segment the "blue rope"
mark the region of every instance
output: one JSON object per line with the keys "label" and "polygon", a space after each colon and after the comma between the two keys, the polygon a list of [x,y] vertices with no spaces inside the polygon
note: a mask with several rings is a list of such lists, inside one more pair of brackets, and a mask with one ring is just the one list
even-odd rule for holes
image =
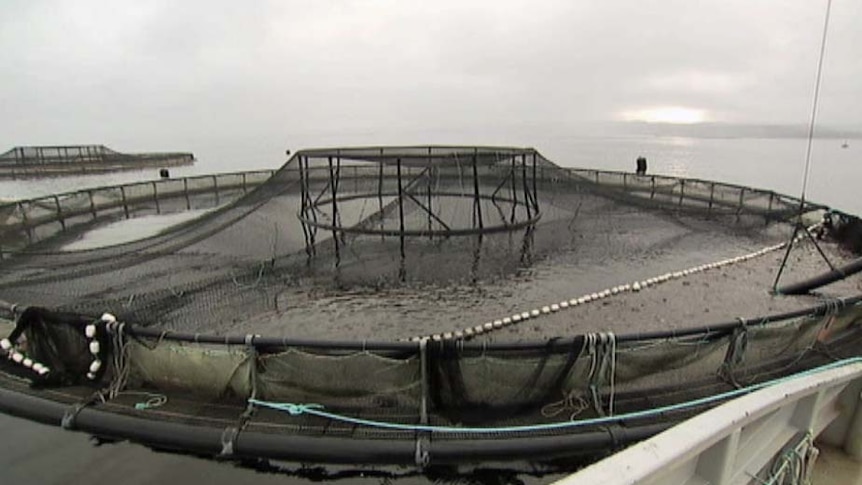
{"label": "blue rope", "polygon": [[341,415],[324,411],[321,404],[303,404],[270,402],[251,398],[247,401],[252,404],[289,413],[294,416],[308,414],[332,420],[363,426],[394,430],[415,432],[493,434],[494,433],[515,433],[545,431],[604,425],[621,421],[654,417],[667,413],[684,410],[747,394],[751,392],[790,381],[796,378],[806,376],[856,363],[862,363],[862,356],[839,361],[781,378],[685,402],[612,416],[600,417],[574,421],[528,425],[485,428],[403,424],[377,421]]}

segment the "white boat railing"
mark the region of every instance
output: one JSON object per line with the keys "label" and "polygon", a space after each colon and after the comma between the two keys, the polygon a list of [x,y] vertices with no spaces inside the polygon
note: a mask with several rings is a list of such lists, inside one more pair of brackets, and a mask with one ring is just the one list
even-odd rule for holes
{"label": "white boat railing", "polygon": [[815,436],[818,441],[843,448],[853,458],[862,460],[862,408],[859,404],[862,387],[862,359],[851,359],[819,370],[806,373],[735,399],[692,418],[652,438],[628,448],[559,481],[554,485],[607,484],[615,485],[678,484],[769,484],[802,483],[818,454],[812,444]]}

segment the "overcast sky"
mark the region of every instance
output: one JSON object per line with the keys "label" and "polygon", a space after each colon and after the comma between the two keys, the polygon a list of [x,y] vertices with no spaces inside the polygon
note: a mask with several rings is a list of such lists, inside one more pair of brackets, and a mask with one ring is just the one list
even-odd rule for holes
{"label": "overcast sky", "polygon": [[[128,149],[177,149],[225,146],[306,146],[310,144],[397,140],[401,135],[477,129],[506,131],[532,127],[568,130],[587,122],[647,118],[658,110],[713,121],[756,123],[806,123],[809,115],[826,2],[819,0],[721,0],[469,1],[465,0],[221,1],[69,1],[3,0],[0,4],[0,64],[4,71],[0,87],[0,149],[22,144],[106,143]],[[862,1],[834,0],[822,89],[821,123],[862,129]]]}

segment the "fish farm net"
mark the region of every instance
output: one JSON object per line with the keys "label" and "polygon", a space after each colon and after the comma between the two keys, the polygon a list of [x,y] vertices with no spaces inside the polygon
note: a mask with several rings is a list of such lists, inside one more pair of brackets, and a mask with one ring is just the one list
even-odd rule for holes
{"label": "fish farm net", "polygon": [[[214,456],[285,459],[300,462],[445,465],[514,460],[541,462],[599,453],[653,434],[729,397],[729,393],[858,353],[860,308],[855,286],[799,299],[771,297],[753,281],[753,262],[776,257],[785,244],[789,220],[822,207],[768,191],[705,181],[559,167],[532,149],[434,146],[302,150],[269,177],[252,182],[245,175],[190,192],[189,181],[140,185],[141,194],[122,187],[118,198],[102,198],[105,190],[56,197],[4,206],[0,292],[8,318],[0,384],[0,410],[110,438],[129,439],[159,448]],[[71,251],[68,244],[95,227],[145,214],[187,210],[198,203],[209,212],[138,241]],[[709,313],[673,315],[676,309],[700,306]],[[741,285],[752,306],[734,296]]]}

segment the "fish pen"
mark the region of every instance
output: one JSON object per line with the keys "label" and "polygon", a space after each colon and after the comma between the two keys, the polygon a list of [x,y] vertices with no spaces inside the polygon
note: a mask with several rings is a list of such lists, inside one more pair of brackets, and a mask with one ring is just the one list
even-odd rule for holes
{"label": "fish pen", "polygon": [[[857,280],[847,279],[805,295],[791,296],[769,292],[777,265],[790,244],[787,277],[804,278],[823,270],[822,257],[838,263],[854,257],[824,233],[822,241],[800,235],[791,240],[796,222],[814,223],[826,207],[769,191],[709,181],[559,167],[532,148],[425,146],[298,150],[280,170],[205,214],[140,240],[76,251],[65,248],[82,231],[58,229],[31,242],[27,236],[37,203],[18,202],[16,219],[0,227],[22,241],[0,261],[1,324],[0,411],[112,440],[128,440],[159,449],[239,461],[270,460],[325,464],[466,467],[505,462],[509,467],[565,467],[653,435],[732,396],[806,369],[862,354],[862,301]],[[41,225],[59,224],[52,215],[87,209],[86,196],[57,198],[58,211],[46,211]],[[92,231],[98,217],[81,226]],[[172,204],[187,208],[180,194]]]}
{"label": "fish pen", "polygon": [[102,145],[70,145],[68,146],[22,146],[13,148],[0,155],[0,178],[31,178],[101,173],[129,170],[140,170],[146,168],[159,168],[190,165],[195,161],[193,153],[178,152],[121,153]]}
{"label": "fish pen", "polygon": [[97,187],[32,199],[0,203],[0,259],[26,248],[31,253],[37,250],[37,243],[54,237],[54,245],[62,238],[68,239],[99,226],[123,219],[127,220],[149,214],[160,215],[215,208],[232,202],[266,180],[273,174],[274,170],[259,170],[246,172],[226,173],[178,178],[169,178],[105,187]]}

